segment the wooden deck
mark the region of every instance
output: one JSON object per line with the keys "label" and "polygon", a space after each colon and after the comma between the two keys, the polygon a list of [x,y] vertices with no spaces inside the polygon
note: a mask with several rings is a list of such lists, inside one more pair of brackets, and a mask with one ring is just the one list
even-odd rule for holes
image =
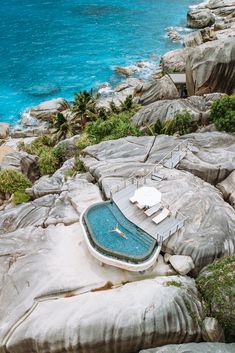
{"label": "wooden deck", "polygon": [[162,239],[163,241],[173,234],[177,231],[184,226],[184,219],[178,219],[172,216],[168,217],[157,226],[152,220],[153,216],[149,217],[144,214],[144,210],[139,209],[136,204],[132,204],[128,199],[133,196],[135,191],[138,187],[135,185],[130,185],[115,193],[112,198],[115,203],[127,219],[149,234],[155,239],[159,241]]}

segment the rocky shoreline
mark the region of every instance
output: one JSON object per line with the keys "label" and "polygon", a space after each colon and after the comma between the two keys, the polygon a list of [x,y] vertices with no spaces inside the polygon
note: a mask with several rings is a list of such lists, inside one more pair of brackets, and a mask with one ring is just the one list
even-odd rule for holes
{"label": "rocky shoreline", "polygon": [[[211,0],[192,8],[188,14],[188,25],[199,30],[185,35],[183,39],[185,47],[165,54],[161,61],[161,69],[148,81],[130,76],[113,91],[103,87],[97,97],[96,108],[104,116],[112,103],[118,117],[124,114],[127,104],[139,108],[131,115],[130,128],[138,132],[137,136],[127,136],[117,139],[104,139],[95,144],[86,144],[88,137],[82,130],[82,118],[77,133],[59,140],[53,149],[57,153],[66,150],[66,155],[57,170],[49,173],[43,173],[39,166],[41,156],[19,148],[20,140],[27,147],[40,136],[53,136],[58,132],[52,123],[56,115],[63,123],[63,129],[74,127],[77,113],[65,99],[59,98],[31,108],[23,118],[24,129],[10,128],[8,124],[0,124],[0,172],[12,170],[27,178],[27,200],[16,206],[10,191],[2,192],[0,179],[0,353],[58,353],[62,352],[91,353],[109,352],[124,353],[171,353],[175,352],[204,353],[233,353],[235,349],[235,304],[234,300],[235,278],[235,134],[217,131],[215,125],[210,123],[211,105],[219,98],[232,93],[235,87],[235,0]],[[157,169],[158,181],[150,179],[149,183],[159,189],[173,213],[179,212],[185,216],[186,222],[184,227],[164,242],[160,256],[153,267],[140,273],[136,273],[99,263],[89,252],[85,244],[80,223],[80,216],[85,209],[94,203],[109,199],[113,190],[131,177],[142,179],[168,154],[183,141],[188,141],[187,153],[174,169],[159,165]],[[193,132],[169,136],[165,134],[148,134],[156,124],[169,122],[180,111],[188,111],[192,120]],[[175,72],[186,74],[188,97],[182,98],[178,87],[169,75]],[[172,40],[180,40],[176,32],[171,30]],[[51,153],[51,146],[47,145],[44,158]],[[79,169],[76,159],[79,150]],[[127,100],[132,95],[133,101]]]}

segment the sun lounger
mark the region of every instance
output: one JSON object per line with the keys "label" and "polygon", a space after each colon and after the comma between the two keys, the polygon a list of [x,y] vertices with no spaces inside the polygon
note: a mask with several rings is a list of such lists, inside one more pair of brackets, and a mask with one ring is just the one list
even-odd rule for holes
{"label": "sun lounger", "polygon": [[133,196],[134,197],[130,197],[129,200],[131,203],[135,203],[136,201],[135,197]]}
{"label": "sun lounger", "polygon": [[145,205],[141,205],[138,203],[137,202],[137,206],[139,209],[143,209],[147,207]]}
{"label": "sun lounger", "polygon": [[159,224],[160,223],[169,216],[170,212],[167,208],[164,207],[160,214],[159,214],[151,220],[156,224]]}
{"label": "sun lounger", "polygon": [[145,211],[146,216],[150,217],[151,216],[155,213],[160,210],[162,206],[161,203],[157,203],[157,204],[151,207]]}

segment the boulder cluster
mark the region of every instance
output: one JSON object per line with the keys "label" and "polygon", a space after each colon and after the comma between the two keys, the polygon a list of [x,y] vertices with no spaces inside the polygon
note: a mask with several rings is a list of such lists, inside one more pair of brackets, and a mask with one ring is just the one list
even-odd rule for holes
{"label": "boulder cluster", "polygon": [[[12,198],[0,193],[0,353],[60,353],[64,352],[85,353],[175,353],[234,353],[235,304],[234,300],[235,280],[235,133],[218,132],[213,124],[208,125],[211,106],[221,96],[232,93],[235,87],[235,0],[211,0],[190,10],[187,17],[189,27],[198,30],[183,36],[185,48],[164,54],[161,61],[161,69],[148,81],[130,76],[146,65],[142,62],[125,70],[117,68],[118,73],[129,77],[114,89],[104,85],[97,94],[97,106],[105,111],[113,103],[119,108],[130,94],[140,108],[133,116],[131,122],[145,134],[141,136],[128,136],[115,140],[104,141],[79,150],[83,172],[76,170],[77,145],[80,135],[65,139],[57,144],[57,148],[65,148],[69,156],[53,174],[41,176],[38,156],[18,149],[21,138],[27,146],[37,137],[54,132],[50,125],[56,114],[60,114],[68,125],[75,117],[67,101],[61,98],[45,102],[28,110],[21,121],[25,128],[11,127],[4,123],[0,123],[0,171],[15,170],[27,177],[31,186],[26,189],[29,200],[16,206],[12,202]],[[160,190],[163,199],[173,214],[181,214],[185,219],[185,226],[163,242],[161,252],[154,266],[142,272],[132,272],[100,263],[89,253],[85,243],[79,218],[85,209],[94,203],[109,200],[114,191],[131,181],[131,177],[142,183],[146,175],[149,184]],[[147,134],[146,131],[159,121],[165,123],[182,110],[188,112],[196,126],[204,126],[192,133],[168,135]],[[163,157],[186,140],[188,145],[186,154],[175,168],[168,168],[161,163]],[[188,96],[183,98],[169,74],[175,72],[186,73]],[[172,28],[168,33],[175,41],[180,39]],[[154,167],[159,180],[152,180],[150,174]]]}

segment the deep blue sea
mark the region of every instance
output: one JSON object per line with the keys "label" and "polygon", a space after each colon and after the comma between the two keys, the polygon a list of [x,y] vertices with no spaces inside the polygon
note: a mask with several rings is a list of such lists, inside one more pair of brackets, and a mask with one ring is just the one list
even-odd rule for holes
{"label": "deep blue sea", "polygon": [[114,82],[118,79],[113,70],[115,66],[133,64],[140,60],[150,61],[158,55],[175,48],[181,44],[173,44],[166,36],[165,28],[171,26],[186,26],[186,13],[188,6],[200,2],[196,0],[65,0],[2,0],[0,10],[0,121],[15,122],[19,119],[20,113],[28,107],[37,104],[41,101],[58,97],[64,97],[71,100],[75,92],[97,86],[106,81]]}

